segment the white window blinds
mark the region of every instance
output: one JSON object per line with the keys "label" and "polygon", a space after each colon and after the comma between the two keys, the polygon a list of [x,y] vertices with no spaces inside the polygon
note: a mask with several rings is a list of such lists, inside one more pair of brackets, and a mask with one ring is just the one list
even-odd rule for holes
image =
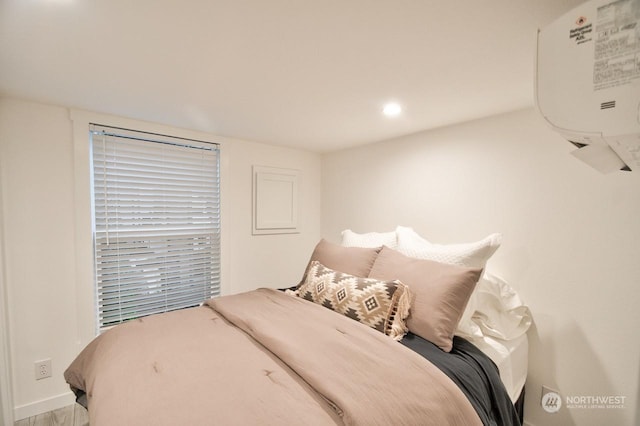
{"label": "white window blinds", "polygon": [[91,124],[90,132],[92,155],[93,216],[98,327],[102,330],[118,323],[143,316],[197,305],[220,292],[220,215],[219,148],[214,144]]}

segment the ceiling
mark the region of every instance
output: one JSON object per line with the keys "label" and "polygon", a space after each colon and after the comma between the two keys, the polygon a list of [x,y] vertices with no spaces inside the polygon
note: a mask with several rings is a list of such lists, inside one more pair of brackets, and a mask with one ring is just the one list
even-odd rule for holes
{"label": "ceiling", "polygon": [[[0,0],[0,94],[199,130],[219,135],[325,152],[391,138],[424,130],[532,106],[535,31],[584,1],[578,0],[145,0]],[[403,105],[403,114],[395,119],[382,116],[382,106],[393,99]]]}

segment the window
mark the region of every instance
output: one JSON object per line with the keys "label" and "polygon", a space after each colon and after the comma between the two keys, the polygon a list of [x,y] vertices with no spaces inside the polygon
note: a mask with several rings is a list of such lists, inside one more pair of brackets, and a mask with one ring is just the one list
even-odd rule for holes
{"label": "window", "polygon": [[100,331],[122,322],[143,316],[197,305],[220,293],[220,212],[219,145],[209,143],[92,124],[90,128],[93,197],[92,202],[98,327]]}

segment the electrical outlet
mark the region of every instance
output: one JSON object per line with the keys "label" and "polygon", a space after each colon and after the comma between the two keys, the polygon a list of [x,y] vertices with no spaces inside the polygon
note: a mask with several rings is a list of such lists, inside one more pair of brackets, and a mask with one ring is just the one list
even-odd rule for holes
{"label": "electrical outlet", "polygon": [[50,377],[52,376],[51,358],[44,360],[35,362],[35,379],[38,380]]}

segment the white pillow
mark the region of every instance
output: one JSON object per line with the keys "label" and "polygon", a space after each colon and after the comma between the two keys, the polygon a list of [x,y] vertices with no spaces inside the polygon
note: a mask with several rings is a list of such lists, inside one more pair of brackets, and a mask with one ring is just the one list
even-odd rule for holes
{"label": "white pillow", "polygon": [[499,247],[501,243],[502,236],[498,233],[492,234],[481,240],[469,243],[453,244],[435,244],[428,241],[415,232],[412,228],[398,226],[396,230],[397,242],[397,246],[396,250],[407,256],[422,259],[428,259],[434,261],[468,267],[480,268],[484,268],[488,260]]}
{"label": "white pillow", "polygon": [[385,246],[394,249],[397,247],[396,231],[378,233],[380,232],[372,232],[361,234],[356,233],[347,228],[346,230],[342,231],[342,241],[341,245],[345,247],[351,247],[374,248]]}
{"label": "white pillow", "polygon": [[523,302],[515,290],[502,279],[486,272],[484,277],[480,280],[476,289],[477,302],[475,311],[471,319],[481,330],[483,335],[509,341],[517,338],[526,333],[532,323],[532,318],[530,310]]}
{"label": "white pillow", "polygon": [[488,336],[506,341],[515,340],[527,332],[533,322],[530,310],[523,302],[515,290],[502,279],[486,272],[478,283],[470,299],[459,323],[455,334],[472,340]]}

